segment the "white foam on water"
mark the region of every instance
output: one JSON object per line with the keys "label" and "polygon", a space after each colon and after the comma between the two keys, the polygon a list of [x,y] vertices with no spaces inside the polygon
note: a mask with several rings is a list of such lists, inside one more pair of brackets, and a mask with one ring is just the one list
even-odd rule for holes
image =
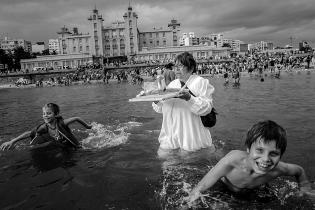
{"label": "white foam on water", "polygon": [[219,209],[230,209],[228,203],[215,196],[205,195],[200,198],[192,205],[187,203],[188,196],[193,187],[197,182],[195,175],[200,174],[204,174],[204,171],[195,166],[183,165],[171,165],[168,163],[164,165],[163,170],[162,185],[162,189],[158,192],[159,196],[162,201],[164,205],[164,209],[196,209],[200,208]]}
{"label": "white foam on water", "polygon": [[118,124],[117,126],[109,125],[111,126],[106,126],[102,124],[96,122],[92,122],[94,123],[91,123],[92,127],[92,129],[85,131],[90,135],[86,138],[82,140],[82,145],[83,149],[96,149],[109,148],[124,144],[128,141],[128,137],[131,135],[127,131],[134,127],[142,126],[142,123],[134,122],[130,122]]}

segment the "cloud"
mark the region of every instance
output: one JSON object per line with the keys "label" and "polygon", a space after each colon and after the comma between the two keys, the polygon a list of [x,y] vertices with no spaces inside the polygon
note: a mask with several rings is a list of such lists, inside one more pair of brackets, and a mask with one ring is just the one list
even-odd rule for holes
{"label": "cloud", "polygon": [[[238,39],[247,42],[265,40],[273,41],[280,44],[287,44],[290,36],[296,37],[296,41],[301,40],[306,40],[312,43],[315,41],[313,34],[315,34],[315,5],[312,0],[209,0],[136,0],[132,0],[131,5],[133,9],[138,15],[138,25],[140,31],[150,30],[154,27],[161,27],[166,28],[170,20],[174,18],[180,22],[182,32],[195,32],[196,35],[200,36],[212,33],[222,33],[228,38]],[[56,32],[64,25],[68,26],[69,28],[78,27],[81,32],[88,32],[89,27],[87,19],[95,5],[104,19],[104,26],[108,26],[114,21],[119,20],[123,20],[123,15],[126,11],[130,0],[95,0],[91,3],[90,1],[80,0],[1,0],[0,7],[0,36],[8,35],[15,38],[22,38],[33,41],[46,41],[50,38],[57,38]]]}

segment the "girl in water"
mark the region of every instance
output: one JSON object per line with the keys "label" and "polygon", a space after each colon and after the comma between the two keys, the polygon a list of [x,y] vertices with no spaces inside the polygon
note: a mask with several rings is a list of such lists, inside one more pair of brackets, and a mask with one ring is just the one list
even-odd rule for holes
{"label": "girl in water", "polygon": [[53,103],[47,103],[42,109],[43,113],[43,117],[44,123],[39,125],[31,131],[27,131],[15,138],[7,142],[3,143],[0,147],[1,150],[7,150],[13,148],[15,144],[19,141],[30,137],[32,139],[30,143],[32,145],[38,145],[44,143],[54,142],[62,146],[76,148],[80,145],[78,141],[72,133],[71,129],[67,126],[75,122],[78,122],[86,128],[91,130],[92,126],[86,123],[85,121],[78,117],[74,117],[70,118],[64,120],[59,114],[60,110],[58,105]]}

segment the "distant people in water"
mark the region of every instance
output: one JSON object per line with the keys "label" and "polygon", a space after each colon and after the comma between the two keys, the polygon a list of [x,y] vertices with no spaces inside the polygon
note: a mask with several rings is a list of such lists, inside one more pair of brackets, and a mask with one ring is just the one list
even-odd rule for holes
{"label": "distant people in water", "polygon": [[15,144],[19,141],[27,138],[31,138],[30,145],[37,145],[45,143],[55,143],[58,145],[66,147],[78,148],[80,146],[79,142],[72,133],[71,129],[68,126],[73,123],[77,122],[84,126],[85,128],[90,129],[93,127],[87,123],[82,119],[78,117],[74,117],[70,118],[64,120],[60,115],[60,110],[58,105],[53,103],[48,103],[42,108],[43,116],[44,123],[37,126],[31,131],[27,131],[15,138],[7,142],[3,143],[0,147],[1,150],[5,150],[13,148]]}
{"label": "distant people in water", "polygon": [[229,81],[228,75],[229,77],[227,70],[223,75],[223,77],[225,81],[224,80],[224,85],[228,85]]}
{"label": "distant people in water", "polygon": [[238,71],[237,69],[233,71],[233,75],[234,83],[235,85],[239,85],[240,83],[240,74],[239,69]]}
{"label": "distant people in water", "polygon": [[280,176],[294,176],[299,184],[300,192],[315,198],[315,193],[302,167],[298,165],[280,161],[286,149],[287,143],[286,131],[279,125],[272,121],[268,120],[266,121],[259,122],[251,127],[247,134],[245,142],[248,151],[233,150],[226,155],[208,172],[191,192],[188,198],[188,203],[191,204],[196,200],[201,197],[203,192],[214,185],[218,181],[224,183],[232,192],[244,192],[244,190],[248,190],[256,188],[267,183]]}

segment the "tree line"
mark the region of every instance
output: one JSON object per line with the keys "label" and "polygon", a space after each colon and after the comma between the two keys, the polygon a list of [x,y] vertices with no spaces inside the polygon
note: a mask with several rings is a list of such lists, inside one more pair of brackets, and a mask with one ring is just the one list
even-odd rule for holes
{"label": "tree line", "polygon": [[0,48],[0,64],[4,64],[2,65],[6,67],[5,69],[0,69],[2,72],[9,71],[18,71],[21,69],[21,65],[20,63],[21,59],[27,59],[36,58],[37,56],[44,55],[55,55],[57,54],[55,51],[50,54],[48,49],[43,50],[41,53],[31,53],[27,51],[25,51],[23,47],[19,46],[11,50],[5,50]]}

